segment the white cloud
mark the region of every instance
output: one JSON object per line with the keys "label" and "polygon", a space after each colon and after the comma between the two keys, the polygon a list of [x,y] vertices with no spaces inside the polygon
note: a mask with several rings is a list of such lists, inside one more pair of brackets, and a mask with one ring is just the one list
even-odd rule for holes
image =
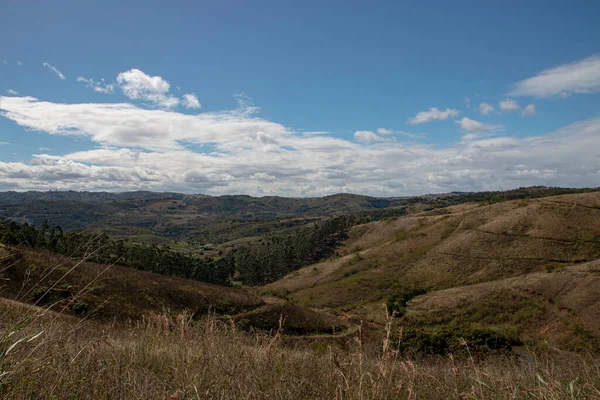
{"label": "white cloud", "polygon": [[43,102],[31,97],[0,97],[0,109],[4,110],[3,115],[22,126],[56,135],[85,136],[96,142],[106,146],[129,147],[136,147],[155,150],[183,148],[183,143],[217,143],[242,142],[251,147],[255,141],[258,131],[276,139],[290,133],[281,125],[247,115],[247,110],[242,108],[231,111],[218,113],[204,113],[197,115],[188,115],[162,110],[143,109],[126,103],[74,104]]}
{"label": "white cloud", "polygon": [[[30,97],[0,97],[0,114],[24,127],[55,135],[75,135],[85,137],[97,144],[97,148],[59,155],[37,154],[28,162],[0,162],[0,187],[6,190],[53,189],[102,190],[131,190],[135,189],[166,190],[214,194],[245,193],[255,195],[313,196],[342,192],[395,196],[457,190],[495,190],[533,185],[568,186],[596,186],[600,176],[600,117],[580,122],[546,135],[523,138],[506,136],[485,137],[487,131],[480,131],[482,122],[464,120],[468,137],[443,147],[415,143],[371,141],[368,145],[323,134],[306,136],[292,131],[280,124],[249,115],[245,109],[188,115],[168,110],[139,108],[129,104],[65,104],[40,101]],[[372,131],[365,136],[383,137]]]}
{"label": "white cloud", "polygon": [[522,110],[521,115],[522,117],[527,116],[535,115],[536,113],[536,109],[534,104],[530,103]]}
{"label": "white cloud", "polygon": [[198,109],[196,108],[201,108],[201,105],[198,99],[194,93],[189,93],[191,94],[184,94],[183,97],[183,103],[184,107],[189,108]]}
{"label": "white cloud", "polygon": [[467,117],[464,117],[460,120],[454,122],[459,124],[462,130],[468,132],[475,132],[492,131],[499,128],[500,126],[487,124],[471,119]]}
{"label": "white cloud", "polygon": [[435,120],[445,120],[450,117],[454,117],[458,115],[460,111],[453,109],[447,109],[443,111],[437,108],[433,107],[426,111],[422,111],[416,114],[416,116],[410,119],[409,122],[411,124],[418,124],[428,122]]}
{"label": "white cloud", "polygon": [[470,108],[471,104],[471,100],[467,95],[464,100],[465,106],[468,108]]}
{"label": "white cloud", "polygon": [[395,134],[403,136],[414,139],[422,139],[426,137],[428,135],[425,133],[413,133],[405,131],[394,131]]}
{"label": "white cloud", "polygon": [[117,83],[124,95],[131,99],[149,101],[163,108],[173,108],[178,106],[180,101],[178,98],[168,94],[170,88],[170,84],[160,76],[151,76],[138,69],[132,69],[128,71],[120,73],[117,77]]}
{"label": "white cloud", "polygon": [[500,110],[509,112],[512,111],[520,110],[520,107],[516,101],[512,99],[507,98],[507,99],[502,100],[499,102],[499,106]]}
{"label": "white cloud", "polygon": [[67,79],[66,78],[58,69],[46,62],[44,62],[43,65],[51,70],[56,74],[59,79],[63,80]]}
{"label": "white cloud", "polygon": [[77,79],[77,82],[82,82],[86,84],[86,87],[90,87],[95,91],[100,93],[109,94],[114,93],[114,84],[112,83],[108,84],[103,81],[97,82],[92,79],[79,76]]}
{"label": "white cloud", "polygon": [[303,131],[301,132],[303,136],[308,136],[321,135],[325,135],[331,133],[327,131]]}
{"label": "white cloud", "polygon": [[6,60],[2,60],[2,63],[6,65],[10,65]]}
{"label": "white cloud", "polygon": [[600,91],[600,56],[593,56],[588,58],[571,63],[562,65],[545,70],[530,78],[517,82],[510,94],[513,96],[534,96],[538,97],[565,96],[575,93],[595,93]]}
{"label": "white cloud", "polygon": [[385,128],[378,128],[377,131],[378,134],[381,135],[390,135],[396,132],[393,131],[393,130]]}
{"label": "white cloud", "polygon": [[23,64],[21,61],[17,60],[17,62],[16,62],[18,66],[22,66]]}
{"label": "white cloud", "polygon": [[482,115],[486,115],[490,113],[495,111],[494,107],[487,103],[483,102],[479,104],[479,110]]}
{"label": "white cloud", "polygon": [[10,143],[8,142],[0,142],[0,146],[6,145],[10,145]]}
{"label": "white cloud", "polygon": [[384,139],[380,136],[375,133],[375,132],[367,130],[366,130],[355,131],[354,136],[355,140],[365,143],[379,141],[383,141]]}
{"label": "white cloud", "polygon": [[[421,139],[426,135],[424,134],[417,134],[409,132],[398,130],[393,130],[385,128],[378,128],[376,132],[377,132],[378,135],[398,135],[407,137],[415,139]],[[384,138],[380,138],[381,140],[385,140]]]}
{"label": "white cloud", "polygon": [[6,90],[6,93],[10,95],[18,95],[18,92],[15,91],[11,89],[7,89],[9,90]]}
{"label": "white cloud", "polygon": [[46,147],[41,147],[40,146],[39,151],[51,151],[51,149]]}

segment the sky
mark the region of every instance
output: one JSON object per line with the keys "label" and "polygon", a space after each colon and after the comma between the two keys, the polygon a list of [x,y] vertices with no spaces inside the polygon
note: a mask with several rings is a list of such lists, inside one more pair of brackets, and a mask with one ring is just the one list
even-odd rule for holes
{"label": "sky", "polygon": [[228,0],[212,1],[5,1],[0,2],[0,171],[0,190],[172,191],[215,195],[238,194],[307,197],[345,192],[379,196],[401,196],[454,191],[500,190],[526,186],[600,187],[600,2],[596,1],[327,1],[305,0],[301,2]]}

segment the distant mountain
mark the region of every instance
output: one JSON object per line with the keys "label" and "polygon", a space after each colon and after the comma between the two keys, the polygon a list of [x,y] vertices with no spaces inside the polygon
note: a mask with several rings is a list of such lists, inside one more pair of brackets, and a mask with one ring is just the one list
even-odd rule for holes
{"label": "distant mountain", "polygon": [[88,230],[105,232],[111,235],[131,238],[135,240],[165,243],[175,240],[194,244],[221,243],[246,237],[260,236],[272,232],[282,232],[327,216],[401,206],[407,203],[405,198],[378,198],[349,194],[340,194],[318,198],[251,197],[243,195],[221,196],[191,195],[176,193],[135,192],[121,193],[61,191],[46,192],[0,192],[0,216],[20,222],[39,226],[45,222],[52,226],[59,226],[65,230]]}
{"label": "distant mountain", "polygon": [[268,234],[279,234],[324,217],[393,208],[410,207],[415,210],[427,208],[437,208],[470,201],[485,201],[490,202],[514,198],[537,197],[546,195],[578,192],[582,189],[534,187],[501,192],[435,194],[415,197],[398,197],[382,198],[351,194],[338,194],[316,198],[254,197],[243,195],[211,196],[199,194],[165,193],[142,191],[120,193],[67,191],[29,192],[0,192],[0,217],[38,226],[46,222],[51,226],[59,226],[64,230],[88,230],[102,232],[118,237],[126,237],[134,240],[176,245],[181,247],[223,243],[246,238],[258,238]]}

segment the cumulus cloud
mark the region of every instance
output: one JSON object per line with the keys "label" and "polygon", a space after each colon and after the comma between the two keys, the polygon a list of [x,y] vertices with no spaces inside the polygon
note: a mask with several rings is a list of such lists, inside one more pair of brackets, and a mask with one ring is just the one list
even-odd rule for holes
{"label": "cumulus cloud", "polygon": [[194,93],[190,93],[188,94],[184,94],[182,99],[184,107],[194,109],[201,108],[201,105],[198,99]]}
{"label": "cumulus cloud", "polygon": [[433,107],[426,111],[422,111],[416,114],[417,115],[409,120],[409,124],[417,124],[429,122],[435,120],[445,120],[451,117],[456,117],[459,113],[459,111],[454,109],[439,110],[438,108]]}
{"label": "cumulus cloud", "polygon": [[[457,190],[496,190],[530,185],[595,186],[600,178],[600,117],[580,122],[542,136],[521,138],[506,136],[485,137],[479,121],[469,122],[463,119],[472,137],[441,147],[416,143],[371,141],[367,144],[323,134],[305,136],[276,123],[249,114],[243,109],[191,115],[160,109],[145,110],[128,104],[66,104],[46,102],[29,97],[0,97],[0,114],[24,127],[55,135],[76,135],[88,138],[97,144],[98,148],[59,155],[37,154],[28,162],[0,162],[0,186],[7,189],[23,190],[32,189],[121,190],[146,189],[215,194],[244,193],[255,195],[313,196],[342,192],[395,196]],[[366,131],[383,138],[376,132]]]}
{"label": "cumulus cloud", "polygon": [[479,104],[479,110],[482,115],[486,115],[495,111],[494,107],[487,103],[483,102]]}
{"label": "cumulus cloud", "polygon": [[600,92],[600,56],[594,56],[568,64],[562,65],[542,71],[533,77],[517,82],[510,93],[513,96],[532,96],[539,97],[562,96],[567,96],[574,93],[593,93]]}
{"label": "cumulus cloud", "polygon": [[138,69],[132,69],[121,73],[117,77],[117,83],[124,95],[131,99],[148,101],[163,108],[173,108],[179,105],[180,100],[176,97],[168,94],[170,88],[170,84],[160,76],[151,76]]}
{"label": "cumulus cloud", "polygon": [[375,133],[375,132],[367,130],[366,130],[355,131],[354,136],[355,140],[356,140],[360,142],[366,143],[378,141],[383,141],[384,139],[380,136]]}
{"label": "cumulus cloud", "polygon": [[82,82],[86,84],[86,87],[90,87],[95,91],[100,93],[109,94],[114,93],[114,83],[108,83],[110,84],[105,83],[103,79],[99,82],[92,79],[79,76],[77,79],[77,82]]}
{"label": "cumulus cloud", "polygon": [[486,124],[479,121],[474,120],[464,116],[461,120],[454,121],[460,126],[463,131],[468,132],[474,132],[491,131],[499,128],[499,126],[495,125]]}
{"label": "cumulus cloud", "polygon": [[512,99],[509,98],[502,100],[499,102],[499,106],[500,110],[509,112],[512,111],[520,110],[520,107],[516,101]]}
{"label": "cumulus cloud", "polygon": [[[126,97],[135,100],[142,100],[150,102],[153,105],[166,109],[171,109],[181,105],[189,109],[194,109],[201,108],[201,104],[194,93],[188,93],[183,95],[181,99],[173,95],[169,94],[170,86],[169,82],[159,76],[151,76],[138,69],[133,69],[117,74],[116,83]],[[115,83],[107,83],[103,78],[99,81],[89,78],[78,76],[77,81],[83,83],[97,92],[107,94],[112,94],[115,90]]]}
{"label": "cumulus cloud", "polygon": [[48,68],[56,74],[59,79],[63,80],[67,79],[66,78],[58,69],[46,62],[44,62],[43,65],[44,66]]}
{"label": "cumulus cloud", "polygon": [[521,115],[522,117],[534,115],[536,114],[536,109],[534,104],[530,103],[522,110]]}
{"label": "cumulus cloud", "polygon": [[10,95],[18,95],[18,92],[15,91],[11,89],[7,89],[9,90],[6,90],[6,93]]}

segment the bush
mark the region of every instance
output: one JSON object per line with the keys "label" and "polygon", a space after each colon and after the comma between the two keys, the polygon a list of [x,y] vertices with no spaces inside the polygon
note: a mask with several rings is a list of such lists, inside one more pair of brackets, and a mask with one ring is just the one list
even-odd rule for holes
{"label": "bush", "polygon": [[411,289],[401,289],[397,290],[390,296],[386,300],[386,305],[389,315],[397,317],[403,316],[406,312],[406,308],[407,302],[413,298],[426,293],[426,290],[421,288],[415,288]]}
{"label": "bush", "polygon": [[440,355],[470,353],[474,355],[510,351],[513,344],[519,344],[502,335],[497,332],[486,329],[471,327],[466,328],[462,327],[445,327],[441,329],[408,329],[404,331],[401,338],[398,338],[401,351],[411,354],[419,354]]}

